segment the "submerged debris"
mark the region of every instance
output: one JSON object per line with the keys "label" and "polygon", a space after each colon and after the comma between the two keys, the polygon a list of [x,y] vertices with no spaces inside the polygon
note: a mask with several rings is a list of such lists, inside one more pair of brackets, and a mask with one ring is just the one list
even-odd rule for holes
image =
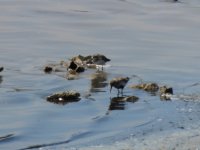
{"label": "submerged debris", "polygon": [[2,72],[4,69],[5,68],[1,66],[0,68],[0,72]]}
{"label": "submerged debris", "polygon": [[171,96],[173,95],[173,88],[171,87],[163,86],[161,87],[160,88],[160,96],[161,100],[171,100]]}
{"label": "submerged debris", "polygon": [[159,90],[159,86],[155,83],[142,83],[140,84],[131,86],[131,88],[135,88],[144,90],[148,92],[157,92]]}
{"label": "submerged debris", "polygon": [[52,95],[47,97],[47,101],[59,104],[65,104],[71,102],[76,102],[80,100],[80,93],[79,93],[75,91],[64,91],[66,92],[56,93]]}

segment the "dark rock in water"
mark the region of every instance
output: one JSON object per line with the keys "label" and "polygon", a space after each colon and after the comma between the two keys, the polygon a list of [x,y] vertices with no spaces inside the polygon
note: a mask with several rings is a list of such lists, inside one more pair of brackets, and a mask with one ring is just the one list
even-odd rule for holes
{"label": "dark rock in water", "polygon": [[86,57],[82,56],[83,55],[79,55],[74,57],[70,60],[72,61],[79,65],[84,65],[85,61],[86,61]]}
{"label": "dark rock in water", "polygon": [[80,101],[80,93],[73,91],[65,91],[67,92],[56,93],[52,95],[47,97],[47,101],[52,102],[58,104],[64,104],[72,102],[76,102]]}
{"label": "dark rock in water", "polygon": [[160,88],[160,96],[161,100],[171,100],[171,96],[173,95],[173,88],[171,87],[163,86],[161,87]]}
{"label": "dark rock in water", "polygon": [[85,70],[85,68],[81,66],[79,66],[76,68],[76,72],[79,73],[86,71]]}
{"label": "dark rock in water", "polygon": [[172,94],[173,96],[173,88],[171,87],[163,86],[161,87],[160,88],[160,94]]}
{"label": "dark rock in water", "polygon": [[126,101],[126,102],[130,102],[134,103],[138,101],[140,99],[138,97],[134,96],[128,96],[124,98]]}
{"label": "dark rock in water", "polygon": [[0,67],[0,71],[1,73],[4,69],[4,67]]}
{"label": "dark rock in water", "polygon": [[54,69],[50,66],[46,66],[44,69],[44,72],[47,73],[51,73],[53,70]]}
{"label": "dark rock in water", "polygon": [[144,83],[140,84],[131,86],[131,88],[135,88],[144,90],[148,92],[157,92],[159,90],[159,86],[155,83]]}
{"label": "dark rock in water", "polygon": [[80,65],[73,61],[71,61],[69,67],[68,66],[68,71],[72,70],[78,73],[84,72],[85,70],[84,66],[82,65]]}
{"label": "dark rock in water", "polygon": [[102,69],[103,69],[103,65],[107,64],[105,63],[111,60],[109,59],[105,56],[100,54],[94,54],[96,55],[91,55],[85,56],[79,55],[72,58],[71,61],[72,61],[78,65],[81,66],[87,66],[89,68],[97,68],[97,65],[102,65]]}
{"label": "dark rock in water", "polygon": [[78,66],[74,61],[71,61],[68,67],[68,71],[69,69],[73,70],[76,70]]}

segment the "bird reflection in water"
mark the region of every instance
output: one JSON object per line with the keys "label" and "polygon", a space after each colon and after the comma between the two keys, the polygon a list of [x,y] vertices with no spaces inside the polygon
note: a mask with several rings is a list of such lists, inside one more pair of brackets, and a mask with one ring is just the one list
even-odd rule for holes
{"label": "bird reflection in water", "polygon": [[3,81],[3,76],[0,75],[0,85]]}
{"label": "bird reflection in water", "polygon": [[138,101],[139,99],[138,97],[134,96],[123,96],[121,97],[116,97],[110,98],[110,104],[107,112],[106,115],[109,115],[109,112],[115,110],[125,110],[127,102],[132,103],[134,103]]}
{"label": "bird reflection in water", "polygon": [[124,110],[125,108],[125,104],[126,100],[125,102],[125,97],[113,97],[112,99],[111,97],[109,108],[109,110]]}
{"label": "bird reflection in water", "polygon": [[103,71],[97,71],[97,72],[91,75],[91,87],[90,92],[105,92],[101,89],[104,88],[108,85],[107,80],[107,73]]}

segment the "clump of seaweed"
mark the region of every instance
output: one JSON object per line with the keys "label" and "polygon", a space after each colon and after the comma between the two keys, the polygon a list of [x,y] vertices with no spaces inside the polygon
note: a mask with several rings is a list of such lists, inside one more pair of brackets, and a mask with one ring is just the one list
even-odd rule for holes
{"label": "clump of seaweed", "polygon": [[159,89],[159,87],[157,83],[142,83],[140,84],[131,86],[131,88],[135,88],[144,90],[148,92],[157,92]]}
{"label": "clump of seaweed", "polygon": [[160,88],[160,99],[163,100],[171,100],[171,96],[173,95],[173,88],[171,87],[163,86],[161,87]]}
{"label": "clump of seaweed", "polygon": [[52,95],[47,97],[47,101],[52,102],[58,104],[64,104],[72,102],[76,102],[80,101],[80,93],[75,91],[66,91],[64,92],[56,93]]}

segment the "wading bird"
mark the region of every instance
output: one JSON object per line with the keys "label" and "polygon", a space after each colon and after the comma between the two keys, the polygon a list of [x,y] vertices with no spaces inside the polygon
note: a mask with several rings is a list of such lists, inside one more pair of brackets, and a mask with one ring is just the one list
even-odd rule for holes
{"label": "wading bird", "polygon": [[111,93],[112,87],[116,87],[114,88],[118,89],[118,96],[120,92],[120,88],[121,89],[121,93],[123,96],[123,90],[129,80],[129,77],[117,77],[119,78],[115,78],[110,81],[110,91]]}

